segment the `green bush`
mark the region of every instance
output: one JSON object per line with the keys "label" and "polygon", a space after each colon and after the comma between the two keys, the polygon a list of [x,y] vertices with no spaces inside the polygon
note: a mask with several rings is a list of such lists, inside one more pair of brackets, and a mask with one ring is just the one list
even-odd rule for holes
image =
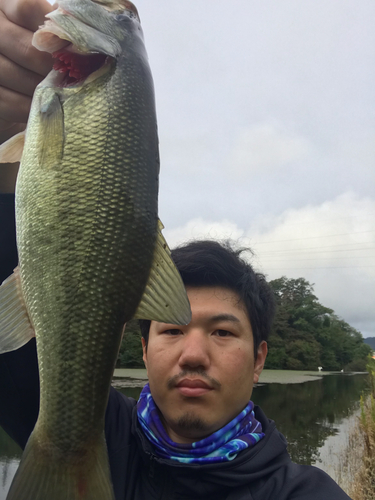
{"label": "green bush", "polygon": [[142,360],[143,353],[141,341],[141,334],[137,320],[131,320],[126,326],[125,332],[120,348],[117,363],[117,367],[128,368],[144,368],[143,358]]}

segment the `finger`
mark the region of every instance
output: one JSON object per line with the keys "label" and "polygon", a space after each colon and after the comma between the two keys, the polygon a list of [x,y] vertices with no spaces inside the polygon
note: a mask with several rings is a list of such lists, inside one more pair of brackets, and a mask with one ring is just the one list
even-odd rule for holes
{"label": "finger", "polygon": [[10,122],[25,123],[27,122],[32,100],[31,97],[15,92],[4,87],[0,87],[0,115],[2,120]]}
{"label": "finger", "polygon": [[32,36],[33,36],[32,32],[25,29],[9,21],[0,10],[0,31],[1,35],[0,40],[0,53],[17,64],[42,76],[46,76],[52,67],[52,59],[51,55],[37,50],[36,48],[31,45]]}
{"label": "finger", "polygon": [[45,15],[53,10],[52,6],[45,0],[0,0],[0,9],[11,22],[28,30],[35,32],[44,22]]}
{"label": "finger", "polygon": [[43,78],[43,77],[31,71],[25,69],[14,63],[0,54],[0,85],[16,92],[24,94],[32,97],[34,90]]}

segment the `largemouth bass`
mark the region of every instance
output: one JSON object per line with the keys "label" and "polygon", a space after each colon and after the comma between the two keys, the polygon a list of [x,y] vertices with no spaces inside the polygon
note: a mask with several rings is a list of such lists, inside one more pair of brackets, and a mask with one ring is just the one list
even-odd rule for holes
{"label": "largemouth bass", "polygon": [[0,288],[0,353],[19,348],[36,334],[41,392],[39,418],[27,444],[7,500],[107,500],[114,498],[104,435],[104,417],[113,372],[125,322],[134,317],[186,325],[190,320],[190,308],[183,285],[162,235],[157,209],[159,163],[157,129],[153,85],[137,10],[130,2],[122,0],[60,0],[43,27],[34,36],[34,45],[55,55],[57,60],[52,71],[35,91],[23,147],[23,135],[17,136],[0,147],[0,162],[21,161],[16,190],[16,219],[19,266]]}

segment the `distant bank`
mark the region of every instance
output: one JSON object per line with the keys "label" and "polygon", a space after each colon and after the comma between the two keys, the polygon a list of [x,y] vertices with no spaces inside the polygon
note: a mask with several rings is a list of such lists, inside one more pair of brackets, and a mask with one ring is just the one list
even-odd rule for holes
{"label": "distant bank", "polygon": [[[276,370],[266,369],[262,372],[258,385],[271,383],[290,384],[296,384],[321,379],[323,376],[340,373],[339,372],[309,371],[285,370]],[[147,382],[147,372],[145,369],[137,368],[117,368],[114,373],[114,379],[112,384],[116,387],[141,387]]]}

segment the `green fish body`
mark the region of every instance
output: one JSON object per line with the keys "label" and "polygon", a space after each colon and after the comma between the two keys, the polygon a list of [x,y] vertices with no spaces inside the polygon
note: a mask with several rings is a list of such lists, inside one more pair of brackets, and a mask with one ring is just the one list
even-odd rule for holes
{"label": "green fish body", "polygon": [[[118,3],[106,2],[106,8],[89,0],[58,3],[80,24],[84,16],[94,12],[92,19],[85,19],[90,29],[99,29],[106,18],[105,35],[109,32],[118,45],[116,54],[108,53],[104,64],[85,80],[71,83],[63,72],[54,71],[35,90],[16,189],[16,216],[19,269],[0,289],[16,289],[37,339],[41,394],[39,419],[28,443],[7,500],[113,499],[104,435],[104,418],[111,380],[125,323],[134,317],[187,324],[190,318],[190,310],[182,283],[170,260],[168,249],[161,235],[157,212],[159,156],[153,85],[138,18],[133,9],[118,10]],[[76,34],[71,35],[65,25],[67,15],[62,10],[49,20],[68,33],[70,42],[76,42]],[[64,58],[78,60],[86,54],[70,55]],[[6,308],[0,292],[0,328],[1,324],[1,307]],[[24,313],[23,331],[27,329]],[[12,336],[18,336],[15,325]]]}

